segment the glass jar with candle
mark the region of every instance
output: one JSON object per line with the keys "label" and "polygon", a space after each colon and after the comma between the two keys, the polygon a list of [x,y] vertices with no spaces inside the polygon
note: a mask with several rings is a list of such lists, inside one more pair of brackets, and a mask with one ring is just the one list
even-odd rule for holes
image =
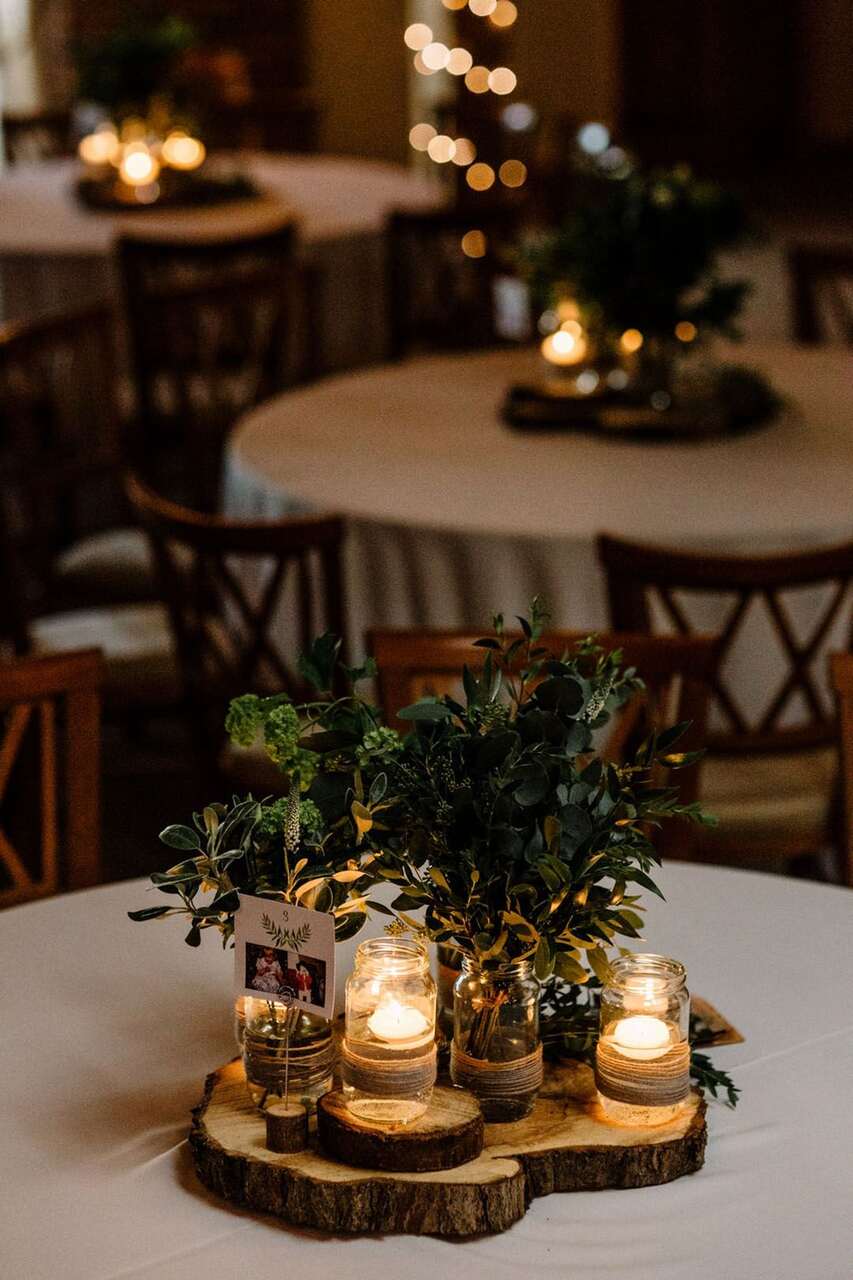
{"label": "glass jar with candle", "polygon": [[622,956],[611,963],[609,980],[602,992],[600,1010],[600,1035],[596,1053],[596,1080],[601,1107],[606,1117],[616,1123],[630,1126],[663,1124],[675,1118],[689,1095],[689,1030],[690,1000],[684,966],[675,960],[649,953]]}
{"label": "glass jar with candle", "polygon": [[429,1104],[436,1075],[435,1021],[436,1017],[436,988],[430,972],[427,951],[418,941],[390,937],[366,940],[357,948],[354,970],[346,982],[346,1030],[341,1056],[342,1085],[349,1110],[357,1117],[380,1124],[397,1125],[410,1123],[423,1115]]}
{"label": "glass jar with candle", "polygon": [[521,1119],[530,1112],[542,1082],[542,1048],[539,1036],[539,1018],[540,984],[534,973],[532,960],[520,960],[488,969],[479,966],[471,957],[463,956],[462,971],[454,986],[454,1038],[451,1054],[451,1076],[454,1083],[471,1091],[478,1099],[487,1122],[506,1122]]}
{"label": "glass jar with candle", "polygon": [[262,1109],[279,1102],[299,1102],[312,1112],[319,1097],[331,1088],[336,1056],[330,1021],[320,1016],[301,1010],[295,1002],[244,996],[238,998],[235,1007],[235,1032],[242,1050],[247,1087],[254,1103]]}

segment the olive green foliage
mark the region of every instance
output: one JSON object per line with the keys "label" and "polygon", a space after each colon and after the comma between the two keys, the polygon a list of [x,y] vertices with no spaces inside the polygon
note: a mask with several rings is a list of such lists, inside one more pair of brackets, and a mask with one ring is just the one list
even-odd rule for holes
{"label": "olive green foliage", "polygon": [[618,335],[628,328],[637,328],[646,336],[672,337],[676,323],[687,319],[703,334],[714,329],[736,337],[735,321],[749,287],[742,281],[723,281],[715,272],[719,252],[738,243],[746,232],[741,203],[714,183],[696,178],[685,165],[672,169],[633,170],[628,177],[589,176],[581,184],[572,211],[560,227],[529,242],[522,251],[522,261],[540,305],[551,305],[567,292],[581,307],[590,328]]}
{"label": "olive green foliage", "polygon": [[92,101],[116,111],[135,110],[144,112],[154,94],[174,93],[174,74],[181,57],[197,43],[196,30],[182,19],[173,15],[156,22],[132,15],[104,37],[81,45],[77,49],[78,94],[81,98]]}
{"label": "olive green foliage", "polygon": [[477,642],[487,652],[480,672],[463,672],[464,701],[448,697],[425,699],[400,713],[415,729],[386,761],[391,834],[383,846],[382,874],[402,889],[393,905],[406,921],[412,911],[422,906],[426,930],[434,941],[451,943],[485,967],[531,957],[541,979],[553,973],[578,985],[607,974],[607,951],[621,939],[640,937],[640,890],[659,892],[650,874],[658,860],[649,832],[662,821],[675,817],[708,821],[696,805],[679,805],[675,790],[652,785],[654,767],[677,768],[694,763],[697,755],[674,750],[685,724],[649,736],[630,761],[618,765],[601,760],[593,750],[593,736],[642,685],[635,671],[620,669],[620,653],[605,653],[590,640],[573,653],[556,657],[540,644],[546,615],[534,601],[530,619],[519,619],[523,635],[511,639],[498,616],[494,635]]}

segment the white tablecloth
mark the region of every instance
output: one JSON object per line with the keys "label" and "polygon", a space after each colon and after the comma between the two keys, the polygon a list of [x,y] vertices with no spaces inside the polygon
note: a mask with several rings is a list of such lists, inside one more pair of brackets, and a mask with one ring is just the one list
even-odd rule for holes
{"label": "white tablecloth", "polygon": [[[673,546],[741,551],[798,550],[853,537],[853,381],[847,352],[745,344],[728,354],[767,373],[789,406],[778,423],[736,439],[688,445],[613,442],[580,434],[523,435],[503,424],[498,411],[508,384],[537,375],[538,359],[529,353],[505,352],[424,359],[343,376],[269,402],[247,417],[233,435],[226,467],[226,503],[232,514],[269,517],[320,508],[341,511],[349,517],[348,602],[356,650],[368,625],[485,627],[498,607],[510,615],[522,612],[536,592],[549,600],[555,625],[595,629],[607,625],[603,580],[595,560],[594,537],[601,529]],[[754,712],[770,698],[770,682],[785,671],[785,661],[764,614],[748,616],[732,661],[735,684],[755,687]],[[823,597],[802,591],[793,609],[806,634]],[[708,630],[719,625],[721,603],[687,609]],[[843,617],[828,643],[844,648]]]}
{"label": "white tablecloth", "polygon": [[196,237],[253,234],[295,217],[307,255],[323,269],[318,311],[321,316],[326,367],[339,368],[379,358],[385,350],[384,265],[380,238],[386,216],[392,209],[428,207],[436,202],[436,189],[423,177],[391,164],[340,157],[260,154],[242,156],[238,162],[264,194],[259,198],[196,210],[152,210],[130,215],[95,212],[82,207],[73,194],[76,163],[67,159],[11,168],[0,177],[0,318],[13,319],[54,312],[106,297],[115,288],[111,260],[112,246],[120,230],[139,231]]}
{"label": "white tablecloth", "polygon": [[[197,952],[185,947],[175,923],[131,924],[123,913],[147,901],[141,881],[115,885],[4,912],[0,932],[0,970],[3,976],[3,1034],[0,1040],[0,1272],[5,1280],[208,1280],[251,1280],[287,1274],[305,1280],[448,1277],[454,1280],[518,1280],[519,1275],[632,1280],[849,1280],[853,1255],[853,1114],[849,1105],[853,1068],[853,896],[849,891],[743,872],[674,864],[660,876],[669,902],[652,901],[646,935],[650,947],[684,960],[692,989],[712,1000],[746,1035],[746,1043],[715,1051],[718,1064],[732,1071],[743,1092],[737,1111],[711,1106],[706,1166],[698,1174],[665,1187],[555,1196],[536,1201],[524,1219],[506,1234],[462,1243],[401,1237],[344,1239],[293,1230],[223,1205],[196,1184],[185,1141],[189,1108],[199,1099],[204,1074],[233,1055],[229,1013],[231,956],[210,936]],[[339,981],[348,971],[354,942],[339,948]]]}

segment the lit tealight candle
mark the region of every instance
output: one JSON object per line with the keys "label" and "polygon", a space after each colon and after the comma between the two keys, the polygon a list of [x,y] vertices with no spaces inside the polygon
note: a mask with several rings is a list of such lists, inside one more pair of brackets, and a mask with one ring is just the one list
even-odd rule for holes
{"label": "lit tealight candle", "polygon": [[661,1018],[639,1013],[620,1020],[614,1026],[611,1037],[613,1043],[624,1056],[639,1061],[649,1061],[661,1057],[668,1052],[671,1044],[670,1028]]}
{"label": "lit tealight candle", "polygon": [[393,998],[379,1005],[367,1021],[367,1027],[377,1038],[389,1043],[407,1042],[420,1038],[430,1031],[430,1023],[421,1011],[414,1006],[402,1004]]}
{"label": "lit tealight candle", "polygon": [[561,328],[554,333],[547,336],[543,341],[540,349],[543,356],[549,363],[559,367],[571,366],[580,362],[585,358],[587,351],[587,343],[581,334],[573,332],[565,328]]}
{"label": "lit tealight candle", "polygon": [[119,170],[119,177],[127,184],[135,187],[155,182],[160,170],[160,163],[144,143],[131,143],[125,150]]}
{"label": "lit tealight candle", "polygon": [[78,153],[81,159],[88,165],[101,166],[112,163],[120,151],[120,145],[115,129],[104,127],[82,138],[78,147]]}
{"label": "lit tealight candle", "polygon": [[189,171],[198,168],[204,161],[206,154],[206,150],[203,143],[182,130],[172,130],[165,139],[162,146],[162,158],[173,169]]}

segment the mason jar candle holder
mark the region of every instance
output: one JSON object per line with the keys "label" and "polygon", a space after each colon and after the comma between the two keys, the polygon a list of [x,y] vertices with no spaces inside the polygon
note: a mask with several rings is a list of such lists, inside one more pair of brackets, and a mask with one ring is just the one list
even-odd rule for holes
{"label": "mason jar candle holder", "polygon": [[602,991],[600,1007],[600,1033],[596,1053],[595,1077],[601,1109],[608,1120],[623,1126],[654,1126],[668,1123],[678,1115],[690,1093],[689,997],[684,966],[670,958],[649,954],[624,955],[611,963],[609,981]]}
{"label": "mason jar candle holder", "polygon": [[301,1103],[310,1113],[315,1109],[318,1098],[332,1088],[336,1051],[330,1022],[321,1016],[304,1011],[291,1001],[243,996],[238,998],[235,1008],[235,1032],[241,1047],[248,1091],[254,1103],[262,1110],[283,1103]]}
{"label": "mason jar candle holder", "polygon": [[360,1119],[380,1125],[396,1126],[412,1123],[425,1113],[429,1104],[436,1076],[436,988],[430,972],[427,951],[419,942],[396,938],[377,938],[363,942],[357,949],[354,970],[347,980],[345,1035],[341,1052],[341,1082],[348,1110]]}

